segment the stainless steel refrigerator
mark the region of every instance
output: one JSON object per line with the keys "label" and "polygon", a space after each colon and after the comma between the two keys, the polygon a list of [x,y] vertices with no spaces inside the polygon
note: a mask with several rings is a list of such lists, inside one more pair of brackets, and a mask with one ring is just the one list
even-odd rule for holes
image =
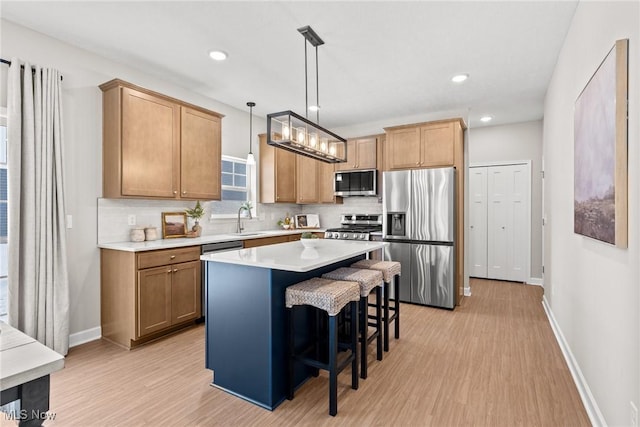
{"label": "stainless steel refrigerator", "polygon": [[455,212],[455,168],[435,168],[429,169],[383,172],[383,239],[390,243],[385,250],[385,259],[402,262],[402,273],[400,279],[400,301],[453,309],[455,304]]}

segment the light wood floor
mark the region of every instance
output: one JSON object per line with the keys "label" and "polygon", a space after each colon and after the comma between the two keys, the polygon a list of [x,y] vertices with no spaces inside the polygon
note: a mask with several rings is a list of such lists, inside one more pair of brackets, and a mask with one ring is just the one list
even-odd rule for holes
{"label": "light wood floor", "polygon": [[443,426],[469,425],[480,426],[545,426],[590,425],[577,391],[541,305],[542,288],[503,282],[472,280],[472,297],[465,298],[463,304],[454,311],[404,304],[401,310],[401,340],[392,340],[390,351],[381,362],[375,361],[373,345],[370,352],[369,379],[361,381],[359,391],[351,390],[349,368],[339,376],[338,414],[334,419],[328,415],[328,381],[325,375],[312,379],[301,388],[293,401],[286,401],[272,413],[209,386],[212,373],[204,368],[204,327],[200,326],[129,352],[100,340],[71,349],[64,370],[52,375],[51,411],[56,413],[56,420],[44,424],[61,426],[134,425],[176,426],[187,425],[398,425]]}

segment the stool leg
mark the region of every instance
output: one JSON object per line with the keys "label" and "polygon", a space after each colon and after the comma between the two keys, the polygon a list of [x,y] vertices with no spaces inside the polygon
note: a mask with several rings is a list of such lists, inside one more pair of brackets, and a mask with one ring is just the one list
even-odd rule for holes
{"label": "stool leg", "polygon": [[394,279],[395,306],[395,339],[400,339],[400,311],[399,290],[399,286],[400,278],[397,274]]}
{"label": "stool leg", "polygon": [[[320,360],[321,351],[320,353],[321,341],[320,327],[321,321],[321,314],[320,310],[314,310],[315,314],[315,322],[314,351],[315,360]],[[319,368],[314,368],[311,374],[315,377],[319,376]]]}
{"label": "stool leg", "polygon": [[337,316],[329,316],[329,372],[330,382],[329,386],[330,390],[329,407],[329,414],[334,417],[337,413],[337,349],[338,345],[337,326]]}
{"label": "stool leg", "polygon": [[351,326],[351,349],[353,357],[352,362],[352,389],[357,390],[359,386],[358,371],[357,342],[358,344],[358,320],[357,311],[358,303],[354,301],[350,303],[351,307],[351,314],[352,318],[356,319]]}
{"label": "stool leg", "polygon": [[[389,298],[390,284],[384,281],[384,351],[389,352]],[[396,301],[398,300],[398,296],[396,293]]]}
{"label": "stool leg", "polygon": [[294,351],[295,347],[294,342],[294,336],[295,336],[293,327],[293,307],[291,308],[287,308],[287,329],[289,333],[288,338],[288,347],[287,370],[287,399],[292,401],[294,394]]}
{"label": "stool leg", "polygon": [[360,365],[361,375],[360,375],[362,379],[366,379],[368,374],[367,367],[367,361],[368,357],[367,353],[368,329],[368,297],[361,297],[360,302],[360,337],[361,345],[360,352],[361,360]]}
{"label": "stool leg", "polygon": [[377,360],[383,360],[383,344],[382,340],[383,336],[382,329],[382,302],[381,297],[382,287],[378,286],[376,289],[376,327],[377,335],[376,339],[377,349]]}

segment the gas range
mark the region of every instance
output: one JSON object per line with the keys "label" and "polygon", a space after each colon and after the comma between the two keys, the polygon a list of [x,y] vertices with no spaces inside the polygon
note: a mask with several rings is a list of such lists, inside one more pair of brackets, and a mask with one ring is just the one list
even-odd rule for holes
{"label": "gas range", "polygon": [[341,217],[341,227],[328,229],[325,232],[325,239],[354,240],[370,240],[371,233],[382,231],[382,214],[343,214]]}

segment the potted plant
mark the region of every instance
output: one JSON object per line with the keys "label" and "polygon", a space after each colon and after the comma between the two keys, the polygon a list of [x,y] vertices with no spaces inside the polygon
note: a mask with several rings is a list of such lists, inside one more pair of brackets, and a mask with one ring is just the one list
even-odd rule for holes
{"label": "potted plant", "polygon": [[293,223],[292,218],[289,217],[288,212],[284,219],[279,220],[277,223],[277,225],[282,227],[282,228],[286,230],[292,228],[293,228]]}
{"label": "potted plant", "polygon": [[194,233],[194,237],[199,237],[201,234],[202,228],[199,224],[199,220],[204,216],[205,212],[204,208],[202,206],[199,201],[197,201],[195,207],[191,209],[185,209],[186,215],[194,220],[194,225],[192,228],[192,232]]}

